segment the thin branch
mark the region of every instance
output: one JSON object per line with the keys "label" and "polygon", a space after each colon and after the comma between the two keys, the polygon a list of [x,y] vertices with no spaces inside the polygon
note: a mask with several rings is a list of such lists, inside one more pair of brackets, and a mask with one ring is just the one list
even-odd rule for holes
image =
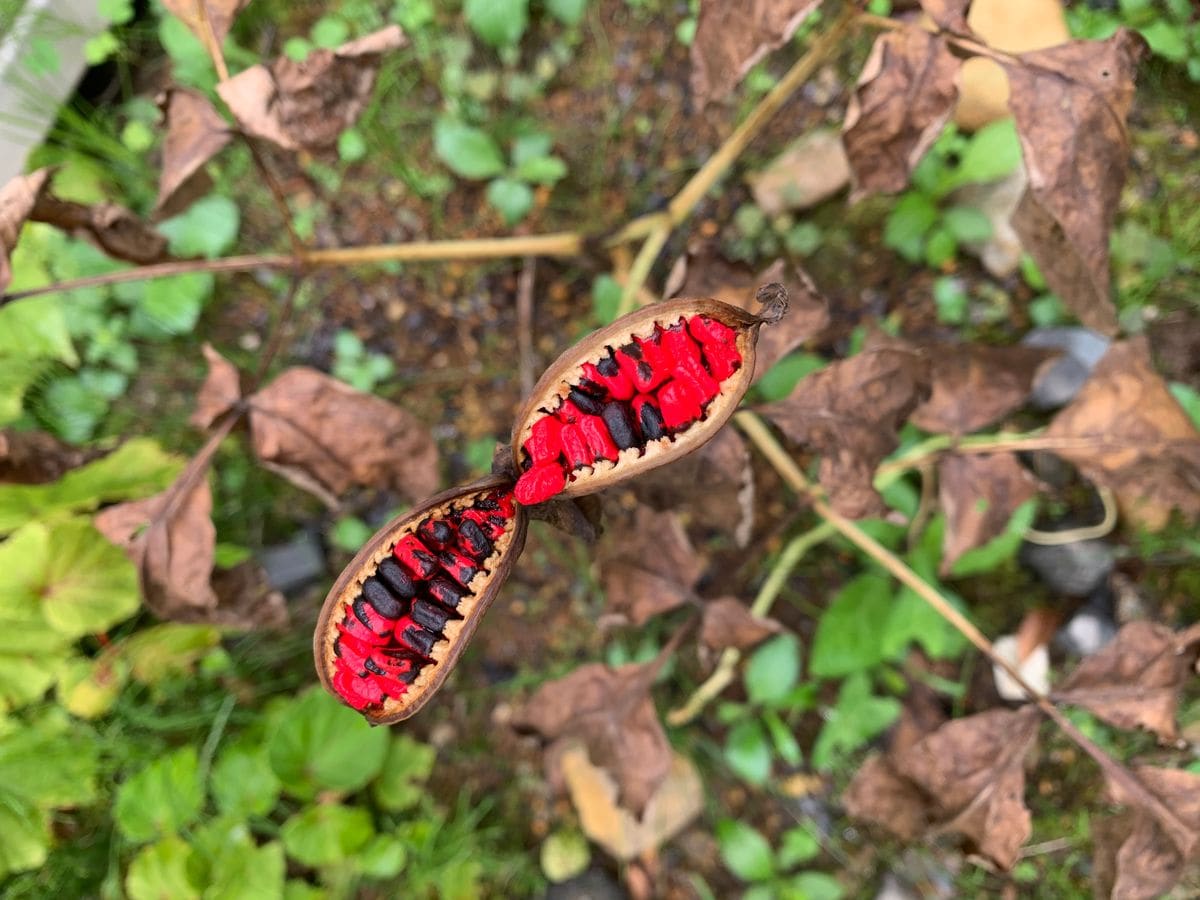
{"label": "thin branch", "polygon": [[1108,488],[1097,485],[1096,490],[1103,506],[1104,515],[1101,521],[1094,525],[1077,527],[1060,531],[1046,531],[1030,528],[1025,531],[1023,538],[1026,542],[1047,546],[1057,546],[1104,537],[1113,531],[1118,521],[1118,507],[1114,493]]}
{"label": "thin branch", "polygon": [[194,8],[200,27],[200,37],[214,65],[220,81],[228,81],[230,74],[221,47],[217,41],[211,22],[209,18],[204,0],[194,0]]}
{"label": "thin branch", "polygon": [[305,246],[295,228],[290,208],[284,191],[267,164],[258,147],[255,139],[243,132],[239,132],[250,153],[254,165],[268,187],[287,233],[292,252],[292,260],[300,260],[305,252]]}
{"label": "thin branch", "polygon": [[523,397],[531,394],[534,386],[533,332],[533,298],[536,275],[537,256],[526,257],[518,279],[516,315],[517,319],[516,330],[518,353],[518,380]]}
{"label": "thin branch", "polygon": [[292,279],[277,318],[269,330],[264,350],[260,355],[258,368],[244,391],[247,396],[255,392],[261,384],[282,345],[283,336],[291,320],[295,307],[295,301],[303,278],[297,273]]}
{"label": "thin branch", "polygon": [[622,288],[622,294],[616,312],[618,317],[626,314],[632,310],[654,263],[670,235],[672,229],[666,224],[662,224],[648,235],[633,262]]}

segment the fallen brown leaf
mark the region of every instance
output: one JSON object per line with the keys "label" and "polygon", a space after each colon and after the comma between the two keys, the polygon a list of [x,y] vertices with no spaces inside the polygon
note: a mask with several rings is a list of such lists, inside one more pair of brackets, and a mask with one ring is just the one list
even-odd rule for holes
{"label": "fallen brown leaf", "polygon": [[940,572],[942,576],[948,575],[956,561],[969,550],[983,545],[1004,532],[1016,508],[1038,494],[1037,480],[1020,464],[1013,453],[979,454],[951,454],[941,457],[938,468],[939,502],[946,516]]}
{"label": "fallen brown leaf", "polygon": [[881,512],[884,506],[873,486],[874,471],[879,462],[897,447],[897,430],[929,392],[929,360],[912,351],[886,346],[867,349],[852,358],[837,361],[803,379],[788,398],[758,408],[793,442],[809,445],[822,454],[819,479],[835,509],[846,517],[859,518]]}
{"label": "fallen brown leaf", "polygon": [[762,170],[747,177],[757,206],[768,216],[776,216],[791,210],[800,210],[812,207],[842,190],[849,183],[850,171],[845,148],[838,132],[831,128],[819,128],[804,135],[793,142]]}
{"label": "fallen brown leaf", "polygon": [[1076,398],[1056,415],[1046,433],[1047,438],[1069,438],[1094,440],[1094,445],[1053,451],[1077,466],[1088,479],[1113,491],[1124,514],[1153,532],[1165,526],[1173,508],[1193,522],[1200,514],[1200,434],[1153,368],[1144,336],[1112,344]]}
{"label": "fallen brown leaf", "polygon": [[355,484],[391,488],[414,500],[434,493],[439,482],[437,449],[429,430],[406,411],[382,399],[356,390],[318,371],[300,367],[285,370],[272,382],[247,399],[253,450],[264,465],[336,508],[338,496]]}
{"label": "fallen brown leaf", "polygon": [[943,128],[955,105],[961,61],[953,55],[944,39],[911,26],[879,36],[860,75],[843,123],[843,138],[854,179],[853,200],[873,192],[895,192],[904,188],[914,167]]}
{"label": "fallen brown leaf", "polygon": [[653,617],[687,603],[694,595],[693,589],[704,570],[704,562],[696,553],[677,515],[672,512],[657,512],[639,504],[624,524],[610,523],[597,562],[609,609],[625,615],[631,624],[640,626]]}
{"label": "fallen brown leaf", "polygon": [[638,499],[656,510],[674,510],[686,515],[690,524],[733,537],[736,546],[745,547],[749,541],[754,522],[755,502],[755,483],[748,446],[733,427],[724,427],[703,447],[671,465],[658,468],[635,480],[631,486]]}
{"label": "fallen brown leaf", "polygon": [[930,397],[914,410],[910,419],[915,425],[929,432],[962,435],[988,427],[1024,404],[1035,380],[1049,362],[1061,354],[1059,350],[1020,346],[993,346],[969,343],[927,345],[920,348],[931,360],[932,386]]}
{"label": "fallen brown leaf", "polygon": [[776,620],[754,616],[748,607],[735,597],[720,597],[704,604],[700,636],[701,644],[715,650],[722,650],[728,647],[746,650],[784,629]]}
{"label": "fallen brown leaf", "polygon": [[910,781],[898,773],[887,755],[873,754],[866,758],[843,793],[841,801],[848,815],[857,820],[879,826],[904,841],[911,841],[924,832],[928,826],[929,805],[921,791]]}
{"label": "fallen brown leaf", "polygon": [[1116,855],[1116,876],[1111,895],[1122,900],[1147,899],[1165,896],[1178,881],[1186,864],[1195,858],[1200,834],[1200,775],[1181,770],[1141,766],[1134,769],[1133,773],[1140,785],[1170,810],[1175,822],[1167,826],[1153,812],[1119,790],[1113,790],[1116,801],[1133,806],[1132,829]]}
{"label": "fallen brown leaf", "polygon": [[972,5],[970,0],[920,0],[920,6],[933,22],[941,29],[962,35],[971,35],[972,31],[967,22],[967,8]]}
{"label": "fallen brown leaf", "polygon": [[167,258],[167,242],[165,237],[129,210],[117,204],[105,202],[90,206],[57,198],[43,191],[37,198],[29,217],[31,221],[43,222],[69,232],[79,232],[85,234],[102,250],[111,257],[143,265],[161,261]]}
{"label": "fallen brown leaf", "polygon": [[1051,288],[1087,327],[1110,335],[1117,330],[1116,312],[1111,298],[1109,264],[1109,237],[1127,172],[1130,147],[1126,118],[1134,96],[1134,77],[1137,64],[1146,51],[1145,41],[1135,32],[1122,28],[1105,42],[1078,41],[1018,55],[1015,62],[1004,64],[1012,87],[1009,102],[1016,122],[1031,186],[1012,220],[1025,246],[1037,262]]}
{"label": "fallen brown leaf", "polygon": [[750,0],[746,3],[728,3],[721,0],[702,0],[695,34],[691,47],[691,87],[696,107],[701,109],[709,103],[726,97],[758,61],[788,41],[803,22],[820,4],[819,0]]}
{"label": "fallen brown leaf", "polygon": [[203,43],[207,43],[205,31],[205,20],[211,31],[217,47],[222,45],[232,26],[237,14],[248,4],[250,0],[163,0],[164,7],[183,22]]}
{"label": "fallen brown leaf", "polygon": [[1041,714],[1035,707],[1025,707],[1014,711],[998,709],[951,721],[894,758],[895,769],[929,797],[938,829],[963,833],[981,853],[1006,870],[1014,864],[1021,846],[1031,834],[1031,815],[1023,800],[1025,781],[1025,759],[1036,738]]}
{"label": "fallen brown leaf", "polygon": [[233,137],[229,126],[203,94],[187,88],[171,87],[159,99],[166,126],[158,194],[155,204],[156,212],[168,207],[174,208],[172,201],[205,164],[225,147]]}
{"label": "fallen brown leaf", "polygon": [[668,773],[648,800],[640,818],[618,804],[618,787],[606,771],[591,764],[586,747],[573,742],[559,754],[559,766],[585,835],[620,861],[628,862],[660,847],[678,833],[702,811],[704,794],[699,774],[693,764],[681,754],[673,753]]}
{"label": "fallen brown leaf", "polygon": [[217,352],[208,342],[201,347],[208,365],[208,373],[197,395],[195,408],[189,420],[190,424],[201,430],[207,430],[214,422],[231,409],[241,400],[240,376],[236,367]]}
{"label": "fallen brown leaf", "polygon": [[406,44],[407,40],[399,27],[393,25],[332,50],[314,49],[302,63],[282,57],[267,65],[250,67],[217,87],[218,93],[229,107],[241,128],[248,134],[269,140],[288,150],[327,147],[333,145],[344,130],[355,122],[365,107],[373,88],[381,56]]}
{"label": "fallen brown leaf", "polygon": [[247,560],[227,570],[217,570],[212,576],[212,588],[218,599],[218,606],[203,620],[227,628],[239,630],[263,629],[280,631],[287,626],[289,619],[285,597],[268,583],[266,570],[257,561]]}
{"label": "fallen brown leaf", "polygon": [[12,272],[9,258],[15,247],[22,228],[37,200],[47,185],[52,169],[45,167],[25,175],[17,176],[0,188],[0,291],[4,291],[12,280]]}
{"label": "fallen brown leaf", "polygon": [[618,783],[620,804],[639,816],[670,772],[672,752],[650,694],[651,685],[677,641],[670,642],[653,662],[611,668],[602,664],[585,664],[566,676],[543,684],[529,701],[514,715],[513,724],[518,730],[535,732],[553,745],[547,751],[548,764],[560,773],[561,754],[577,741],[582,742],[592,763],[606,770]]}
{"label": "fallen brown leaf", "polygon": [[41,484],[58,480],[65,473],[103,455],[104,451],[72,447],[47,432],[4,429],[0,431],[0,483],[25,484]]}
{"label": "fallen brown leaf", "polygon": [[1081,706],[1113,726],[1125,729],[1145,728],[1153,732],[1164,742],[1178,739],[1176,716],[1180,690],[1193,678],[1200,636],[1195,627],[1178,635],[1164,626],[1148,622],[1132,622],[1121,629],[1113,641],[1095,654],[1084,659],[1053,694],[1054,700]]}

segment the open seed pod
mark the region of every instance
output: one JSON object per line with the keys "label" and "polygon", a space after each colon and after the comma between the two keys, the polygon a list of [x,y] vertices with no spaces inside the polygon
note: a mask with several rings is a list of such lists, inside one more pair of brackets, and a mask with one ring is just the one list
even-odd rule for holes
{"label": "open seed pod", "polygon": [[757,297],[765,307],[761,316],[713,299],[677,298],[640,309],[589,335],[561,355],[545,372],[518,416],[512,439],[513,460],[518,476],[514,497],[524,505],[589,494],[682,457],[712,438],[737,407],[753,378],[757,337],[761,325],[778,321],[787,309],[787,294],[781,284],[760,287]]}
{"label": "open seed pod", "polygon": [[327,690],[363,714],[373,724],[388,724],[411,716],[423,706],[444,682],[522,551],[526,530],[525,510],[513,503],[511,480],[490,475],[474,483],[439,494],[384,526],[360,551],[336,581],[322,606],[314,637],[314,656],[318,675]]}

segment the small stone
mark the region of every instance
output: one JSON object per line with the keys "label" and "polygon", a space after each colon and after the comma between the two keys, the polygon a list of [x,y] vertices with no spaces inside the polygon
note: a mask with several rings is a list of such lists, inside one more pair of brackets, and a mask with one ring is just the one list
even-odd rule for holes
{"label": "small stone", "polygon": [[611,877],[601,870],[592,869],[574,878],[549,886],[545,894],[545,900],[627,900],[628,894]]}
{"label": "small stone", "polygon": [[265,548],[258,557],[265,570],[268,582],[275,589],[286,593],[308,585],[326,573],[326,562],[320,545],[316,538],[307,532],[302,532],[287,543]]}
{"label": "small stone", "polygon": [[1094,367],[1107,351],[1110,342],[1108,338],[1098,333],[1082,327],[1033,328],[1020,342],[1026,346],[1062,349],[1065,353],[1050,366],[1046,367],[1034,384],[1029,401],[1034,408],[1046,410],[1060,407],[1070,402],[1079,392]]}
{"label": "small stone", "polygon": [[1100,540],[1086,540],[1059,545],[1048,545],[1025,543],[1020,550],[1020,561],[1036,572],[1043,582],[1054,592],[1069,596],[1087,596],[1101,586],[1114,568],[1114,551],[1110,545]]}
{"label": "small stone", "polygon": [[1066,652],[1082,657],[1089,656],[1099,651],[1115,638],[1117,631],[1115,623],[1109,617],[1101,615],[1097,610],[1086,608],[1078,613],[1061,629],[1056,637],[1056,641]]}
{"label": "small stone", "polygon": [[791,210],[807,209],[834,195],[849,183],[850,169],[840,134],[833,129],[819,129],[805,134],[790,145],[763,170],[748,177],[757,206],[769,217]]}

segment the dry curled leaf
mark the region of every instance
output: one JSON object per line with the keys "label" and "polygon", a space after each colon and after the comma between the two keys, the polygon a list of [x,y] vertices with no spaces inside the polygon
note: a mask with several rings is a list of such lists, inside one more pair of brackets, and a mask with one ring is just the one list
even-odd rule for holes
{"label": "dry curled leaf", "polygon": [[105,451],[72,447],[47,432],[37,431],[17,431],[13,429],[2,429],[0,433],[0,483],[25,484],[41,484],[58,480],[65,473],[103,455]]}
{"label": "dry curled leaf", "polygon": [[691,50],[691,88],[697,109],[727,96],[758,61],[788,41],[803,22],[820,4],[819,0],[750,0],[746,3],[729,3],[722,0],[702,0]]}
{"label": "dry curled leaf", "polygon": [[626,615],[631,624],[640,626],[653,617],[688,602],[694,595],[693,589],[704,570],[703,562],[694,549],[677,515],[671,512],[657,512],[638,504],[625,527],[610,528],[598,558],[601,580],[610,610]]}
{"label": "dry curled leaf", "polygon": [[30,220],[47,223],[65,231],[83,233],[110,257],[144,265],[167,259],[167,242],[165,237],[129,210],[117,204],[106,202],[90,205],[62,200],[44,191],[37,199],[30,214]]}
{"label": "dry curled leaf", "polygon": [[746,650],[782,630],[782,626],[773,619],[756,616],[738,598],[729,596],[716,599],[705,603],[703,610],[700,638],[702,644],[714,650],[722,650],[728,647]]}
{"label": "dry curled leaf", "polygon": [[585,664],[561,679],[544,683],[533,696],[514,716],[514,728],[538,733],[544,740],[556,742],[548,751],[548,760],[553,767],[561,761],[561,753],[575,741],[585,744],[591,762],[607,771],[619,785],[619,803],[639,816],[670,771],[672,752],[650,694],[650,687],[673,647],[673,641],[652,662],[611,668],[602,664]]}
{"label": "dry curled leaf", "polygon": [[357,120],[369,100],[382,54],[403,46],[408,42],[399,27],[393,25],[331,50],[319,49],[311,52],[302,63],[281,56],[268,66],[260,64],[247,69],[217,87],[218,93],[229,107],[241,128],[248,134],[269,140],[286,149],[319,148],[333,145],[343,131]]}
{"label": "dry curled leaf", "polygon": [[839,192],[849,183],[850,171],[845,149],[838,130],[831,128],[818,128],[798,138],[762,170],[747,176],[757,206],[768,216],[778,216],[790,210],[808,209]]}
{"label": "dry curled leaf", "polygon": [[0,291],[4,291],[12,280],[12,272],[9,259],[19,237],[22,228],[47,184],[52,170],[46,166],[26,175],[16,176],[0,189]]}
{"label": "dry curled leaf", "polygon": [[1115,492],[1122,512],[1152,532],[1165,526],[1173,508],[1193,522],[1200,514],[1200,434],[1153,368],[1144,336],[1111,345],[1076,398],[1056,415],[1045,435],[1049,438],[1086,439],[1087,446],[1060,448],[1053,451],[1077,466],[1088,479]]}
{"label": "dry curled leaf", "polygon": [[1118,327],[1111,296],[1109,265],[1109,237],[1127,172],[1130,146],[1126,118],[1133,100],[1135,67],[1146,51],[1146,43],[1137,33],[1122,28],[1105,42],[1078,41],[1018,55],[1014,62],[1004,64],[1011,86],[1009,105],[1015,118],[1030,185],[1012,221],[1024,245],[1038,263],[1049,286],[1087,327],[1111,335]]}
{"label": "dry curled leaf", "polygon": [[841,801],[848,815],[857,820],[879,826],[904,841],[911,841],[924,832],[928,825],[928,804],[924,796],[913,783],[897,772],[888,755],[874,754],[865,759],[843,794]]}
{"label": "dry curled leaf", "polygon": [[932,389],[929,398],[914,410],[910,421],[928,432],[961,435],[976,431],[998,422],[1025,402],[1037,377],[1047,363],[1059,355],[1059,350],[1021,346],[1000,347],[969,343],[927,345],[920,348],[931,361]]}
{"label": "dry curled leaf", "polygon": [[164,7],[183,22],[203,43],[207,44],[207,31],[211,30],[214,41],[218,47],[222,45],[232,26],[237,14],[248,4],[250,0],[163,0]]}
{"label": "dry curled leaf", "polygon": [[705,245],[697,244],[677,260],[668,279],[665,296],[711,297],[752,312],[757,311],[756,290],[763,283],[783,283],[788,293],[788,314],[779,322],[760,332],[756,350],[755,382],[786,354],[819,335],[829,325],[829,303],[802,269],[787,266],[783,260],[778,260],[756,275],[748,266],[730,262]]}
{"label": "dry curled leaf", "polygon": [[272,382],[248,398],[252,446],[262,464],[335,507],[338,496],[355,484],[393,489],[413,500],[435,493],[439,481],[437,449],[429,430],[408,412],[378,397],[359,392],[321,372],[303,366],[286,370]]}
{"label": "dry curled leaf", "polygon": [[236,367],[221,355],[210,344],[204,343],[202,350],[208,365],[208,373],[197,395],[195,408],[189,420],[190,424],[199,429],[206,430],[219,418],[235,406],[241,399],[240,376]]}
{"label": "dry curled leaf", "polygon": [[226,122],[202,93],[187,88],[172,87],[158,99],[167,126],[162,153],[162,168],[155,210],[175,209],[173,202],[192,178],[200,172],[203,166],[230,142],[232,134]]}
{"label": "dry curled leaf", "polygon": [[882,511],[883,504],[873,486],[875,468],[897,445],[897,431],[913,410],[929,393],[929,363],[921,354],[890,346],[869,348],[851,358],[839,361],[802,379],[787,399],[760,407],[760,412],[771,420],[791,441],[811,446],[822,455],[819,478],[835,509],[846,517],[859,518]]}
{"label": "dry curled leaf", "polygon": [[979,851],[1004,869],[1012,868],[1020,848],[1031,834],[1031,815],[1023,800],[1025,781],[1025,759],[1036,738],[1041,715],[1035,708],[1025,707],[1015,711],[993,710],[949,722],[893,758],[896,771],[930,798],[932,817],[940,829],[963,833]]}
{"label": "dry curled leaf", "polygon": [[944,576],[948,574],[957,560],[968,551],[984,544],[1003,533],[1018,506],[1038,495],[1037,481],[1018,461],[1013,453],[979,454],[951,454],[943,456],[938,465],[939,502],[946,516],[940,572]]}
{"label": "dry curled leaf", "polygon": [[1195,627],[1178,635],[1162,625],[1145,622],[1132,622],[1121,629],[1113,641],[1095,654],[1084,659],[1054,693],[1054,700],[1081,706],[1111,725],[1126,729],[1146,728],[1164,741],[1174,741],[1178,736],[1176,714],[1180,691],[1193,678],[1200,633]]}
{"label": "dry curled leaf", "polygon": [[1200,831],[1200,775],[1187,771],[1141,766],[1132,771],[1138,782],[1173,813],[1176,828],[1167,827],[1148,809],[1117,792],[1117,800],[1133,806],[1132,828],[1115,856],[1115,878],[1111,896],[1123,900],[1149,900],[1167,895],[1179,880],[1185,865],[1195,858]]}
{"label": "dry curled leaf", "polygon": [[755,498],[755,481],[748,447],[738,432],[730,427],[723,427],[709,443],[670,466],[663,466],[636,479],[631,486],[638,499],[657,510],[675,510],[685,514],[690,524],[733,537],[736,546],[745,547],[749,541],[754,522]]}
{"label": "dry curled leaf", "polygon": [[843,138],[854,179],[853,200],[871,192],[894,192],[904,188],[914,167],[941,131],[955,105],[961,61],[952,54],[945,40],[917,28],[903,28],[879,36],[863,69],[843,122]]}
{"label": "dry curled leaf", "polygon": [[657,849],[678,833],[702,811],[704,794],[699,774],[693,764],[681,754],[673,753],[668,773],[647,801],[641,815],[637,816],[618,804],[618,788],[608,773],[590,762],[586,748],[577,743],[572,743],[559,754],[559,766],[585,835],[620,861],[627,862]]}

